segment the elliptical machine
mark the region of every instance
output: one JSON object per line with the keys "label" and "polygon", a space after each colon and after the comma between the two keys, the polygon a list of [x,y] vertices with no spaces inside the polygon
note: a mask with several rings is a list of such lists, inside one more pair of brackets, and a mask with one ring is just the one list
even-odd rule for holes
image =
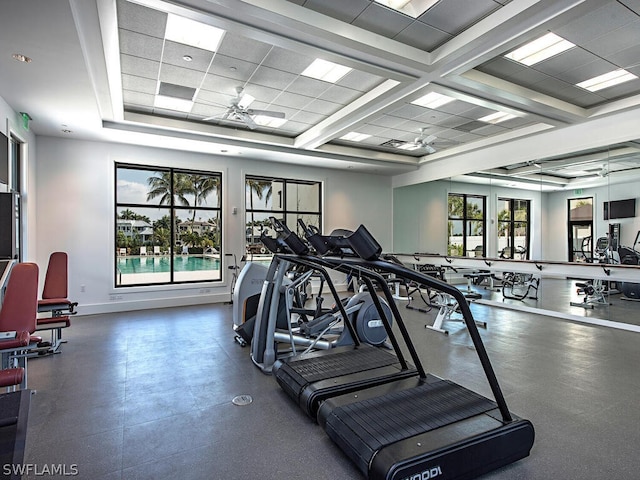
{"label": "elliptical machine", "polygon": [[[274,363],[281,356],[294,356],[314,350],[327,350],[356,343],[356,339],[374,346],[386,346],[387,332],[370,292],[361,292],[347,299],[340,299],[327,271],[321,267],[305,268],[293,264],[275,255],[268,270],[261,292],[251,339],[251,356],[254,363],[265,373],[270,373]],[[303,257],[311,251],[310,247],[278,219],[271,217],[271,221],[278,236],[261,238],[264,244],[274,253],[291,253]],[[335,304],[332,309],[323,309],[321,297],[317,297],[315,310],[306,309],[306,287],[312,275],[320,276],[322,284],[328,285]],[[387,318],[392,318],[389,306],[383,299],[379,298],[384,313]],[[338,243],[349,242],[341,237],[335,239]],[[355,234],[358,239],[365,234],[361,233]]]}

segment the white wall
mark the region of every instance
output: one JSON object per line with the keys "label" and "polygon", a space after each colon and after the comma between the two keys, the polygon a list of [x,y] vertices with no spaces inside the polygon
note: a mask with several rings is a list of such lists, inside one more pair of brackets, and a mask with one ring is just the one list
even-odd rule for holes
{"label": "white wall", "polygon": [[499,197],[531,200],[531,224],[530,228],[531,242],[531,259],[542,259],[542,238],[543,198],[540,192],[492,187],[494,186],[463,183],[442,180],[409,186],[394,188],[393,228],[394,234],[393,251],[399,253],[434,253],[443,255],[447,254],[447,197],[449,193],[463,193],[487,196],[487,256],[495,256],[497,251],[497,201]]}
{"label": "white wall", "polygon": [[[95,142],[48,137],[37,137],[38,151],[36,175],[37,207],[35,213],[38,234],[36,240],[38,265],[46,266],[50,253],[57,250],[68,251],[70,276],[69,285],[70,296],[80,302],[82,314],[225,301],[229,300],[229,285],[209,283],[187,286],[162,286],[114,288],[114,239],[114,161],[215,171],[223,173],[223,216],[225,253],[236,253],[239,259],[243,252],[244,224],[244,175],[272,175],[287,178],[323,181],[324,229],[329,231],[335,228],[355,229],[360,223],[365,224],[387,251],[391,246],[391,220],[392,206],[391,179],[379,176],[332,170],[246,160],[236,156],[227,157],[119,144]],[[237,216],[231,213],[234,206],[238,208]]]}

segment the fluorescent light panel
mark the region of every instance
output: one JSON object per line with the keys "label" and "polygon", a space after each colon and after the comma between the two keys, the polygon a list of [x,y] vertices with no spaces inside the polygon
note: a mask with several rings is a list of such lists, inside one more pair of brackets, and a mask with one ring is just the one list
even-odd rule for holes
{"label": "fluorescent light panel", "polygon": [[252,117],[255,123],[258,125],[266,127],[278,128],[288,121],[284,118],[279,118],[262,115],[256,115]]}
{"label": "fluorescent light panel", "polygon": [[165,39],[183,44],[210,51],[216,51],[221,41],[225,31],[215,27],[183,17],[169,13],[168,15],[165,33]]}
{"label": "fluorescent light panel", "polygon": [[516,118],[516,115],[505,112],[499,112],[501,111],[490,114],[477,120],[488,123],[495,124],[514,118]]}
{"label": "fluorescent light panel", "polygon": [[174,97],[170,97],[161,95],[156,95],[154,102],[154,107],[159,108],[178,111],[185,112],[190,112],[193,106],[194,102],[190,100],[182,99]]}
{"label": "fluorescent light panel", "polygon": [[575,46],[574,44],[551,32],[521,47],[506,55],[505,57],[528,66],[530,66],[563,52]]}
{"label": "fluorescent light panel", "polygon": [[335,63],[320,59],[316,59],[300,74],[302,75],[332,83],[335,83],[352,70],[350,67],[343,66]]}
{"label": "fluorescent light panel", "polygon": [[359,142],[365,139],[370,137],[372,135],[352,131],[341,137],[339,138],[341,139],[350,141]]}
{"label": "fluorescent light panel", "polygon": [[441,106],[451,102],[455,100],[454,98],[443,95],[436,92],[431,92],[427,94],[411,102],[411,103],[431,109],[435,109]]}
{"label": "fluorescent light panel", "polygon": [[438,2],[440,0],[375,0],[376,2],[412,17],[413,18],[417,18]]}
{"label": "fluorescent light panel", "polygon": [[638,78],[637,76],[623,69],[619,69],[576,84],[577,86],[593,92]]}

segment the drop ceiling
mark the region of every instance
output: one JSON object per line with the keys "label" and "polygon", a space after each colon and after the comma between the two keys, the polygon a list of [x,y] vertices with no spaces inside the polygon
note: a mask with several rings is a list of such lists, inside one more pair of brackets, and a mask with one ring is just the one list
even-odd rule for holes
{"label": "drop ceiling", "polygon": [[[133,139],[137,135],[162,137],[163,146],[172,138],[180,148],[224,154],[230,152],[252,158],[393,174],[411,171],[432,160],[455,159],[456,155],[593,120],[604,115],[639,107],[640,79],[595,92],[575,86],[580,81],[619,68],[640,76],[640,1],[441,0],[416,19],[369,0],[173,0],[52,0],[46,3],[10,1],[0,25],[1,57],[0,93],[14,110],[30,112],[34,132],[44,135],[62,135],[63,128],[82,138]],[[221,42],[213,51],[167,39],[166,28],[169,16],[183,17],[224,31]],[[573,43],[575,47],[529,67],[503,56],[550,31]],[[238,120],[228,110],[239,98],[239,89],[255,98],[249,108],[284,116],[284,123],[277,127]],[[302,72],[317,58],[350,68],[349,72],[335,83],[310,78]],[[431,109],[411,103],[433,91],[454,100]],[[532,176],[527,169],[518,170],[504,158],[503,171],[474,166],[486,175]],[[96,113],[90,121],[75,121],[64,116],[65,103]],[[564,158],[563,169],[546,174],[575,180],[585,171]],[[159,94],[188,102],[187,108],[162,107],[158,101]],[[30,65],[20,65],[6,57],[17,52],[35,57]],[[480,119],[498,111],[513,115],[499,124]],[[352,131],[364,135],[358,142],[341,138]],[[428,138],[430,148],[415,141]],[[634,165],[635,153],[624,160]]]}

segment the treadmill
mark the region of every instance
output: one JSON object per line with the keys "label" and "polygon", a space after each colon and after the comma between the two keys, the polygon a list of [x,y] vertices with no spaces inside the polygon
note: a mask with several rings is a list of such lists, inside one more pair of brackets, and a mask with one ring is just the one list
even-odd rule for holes
{"label": "treadmill", "polygon": [[[450,294],[457,301],[495,400],[489,399],[453,382],[425,372],[416,353],[395,303],[390,301],[394,317],[415,363],[417,374],[356,387],[348,381],[334,389],[329,388],[332,378],[295,384],[299,402],[303,403],[315,392],[317,385],[327,387],[316,403],[318,423],[367,478],[391,480],[456,479],[470,479],[514,462],[529,455],[535,436],[532,422],[514,415],[509,411],[465,297],[458,289],[438,279],[377,258],[379,253],[373,254],[371,239],[366,238],[364,243],[355,242],[355,251],[363,258],[345,257],[313,257],[306,254],[305,261],[357,275],[364,280],[370,292],[374,292],[373,279],[389,300],[393,295],[381,274],[392,274],[397,278],[418,283]],[[288,364],[296,370],[295,358],[278,365],[283,371]],[[311,242],[321,252],[321,243],[316,237],[316,242]],[[288,394],[295,397],[284,385],[284,381],[278,380]],[[319,239],[326,244],[331,240],[326,238]],[[314,364],[310,357],[307,363]]]}
{"label": "treadmill", "polygon": [[[437,279],[392,263],[380,260],[368,261],[346,258],[337,260],[346,268],[357,269],[362,276],[376,276],[381,272],[393,274],[398,278],[419,283],[452,295],[457,301],[495,400],[491,400],[451,381],[426,373],[418,362],[418,376],[327,398],[318,409],[317,420],[329,436],[354,463],[367,478],[378,480],[449,479],[470,479],[514,462],[529,455],[535,436],[532,422],[516,416],[509,411],[465,297],[458,289]],[[389,290],[387,286],[380,284],[381,288]],[[401,325],[399,316],[396,320]]]}

